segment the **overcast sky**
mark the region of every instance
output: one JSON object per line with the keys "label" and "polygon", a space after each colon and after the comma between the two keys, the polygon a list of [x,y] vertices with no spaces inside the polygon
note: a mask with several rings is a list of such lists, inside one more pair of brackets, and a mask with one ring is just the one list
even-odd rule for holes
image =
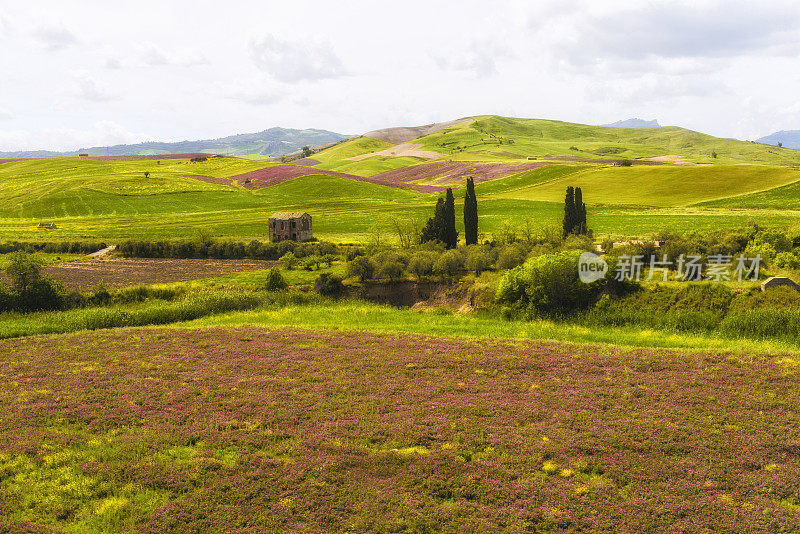
{"label": "overcast sky", "polygon": [[416,125],[479,114],[542,118],[597,124],[633,117],[658,120],[663,125],[678,125],[723,137],[752,139],[783,129],[800,129],[800,2],[660,1],[407,0],[400,2],[329,0],[185,1],[163,0],[155,2],[0,0],[0,150],[57,149],[156,140],[202,139],[262,130],[274,126],[327,129],[351,135],[389,126]]}

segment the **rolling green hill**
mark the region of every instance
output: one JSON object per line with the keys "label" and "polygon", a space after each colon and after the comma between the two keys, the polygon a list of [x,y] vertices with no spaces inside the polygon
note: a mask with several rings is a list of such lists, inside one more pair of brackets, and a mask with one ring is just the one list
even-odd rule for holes
{"label": "rolling green hill", "polygon": [[[414,166],[459,164],[469,169],[483,168],[479,164],[503,163],[513,174],[477,184],[481,231],[489,234],[508,224],[558,224],[565,187],[581,186],[590,209],[590,224],[598,234],[641,235],[667,227],[681,229],[738,225],[751,218],[776,225],[800,221],[800,152],[753,143],[721,139],[674,127],[637,129],[609,128],[542,120],[484,116],[412,141],[422,149],[446,154],[438,160],[426,160],[412,155],[368,157],[357,162],[349,158],[389,148],[391,143],[367,137],[353,138],[314,155],[317,168],[364,176]],[[0,240],[54,240],[96,237],[111,240],[129,237],[176,238],[193,236],[199,227],[209,229],[215,236],[237,238],[264,237],[266,218],[274,211],[309,211],[315,217],[314,226],[317,237],[341,241],[358,240],[375,231],[390,234],[394,219],[414,219],[421,225],[430,215],[437,196],[335,176],[302,176],[255,190],[250,183],[219,181],[275,165],[233,158],[217,158],[198,163],[182,159],[111,161],[70,158],[50,158],[0,163]],[[613,165],[615,160],[671,155],[705,165]],[[541,168],[519,172],[528,155],[550,164]],[[58,228],[49,232],[35,228],[38,222],[55,222]],[[458,176],[451,185],[458,188],[464,180]],[[459,211],[462,193],[455,190]],[[411,183],[422,183],[426,179],[413,177]]]}
{"label": "rolling green hill", "polygon": [[[800,152],[757,143],[719,138],[678,127],[636,128],[614,128],[538,119],[523,119],[494,116],[478,116],[472,121],[453,126],[413,141],[422,145],[423,149],[441,152],[449,156],[466,154],[466,158],[484,155],[512,159],[531,156],[541,157],[572,157],[590,159],[642,158],[670,155],[678,155],[698,163],[730,163],[743,162],[777,164],[800,163]],[[712,152],[717,152],[717,158],[712,158]]]}

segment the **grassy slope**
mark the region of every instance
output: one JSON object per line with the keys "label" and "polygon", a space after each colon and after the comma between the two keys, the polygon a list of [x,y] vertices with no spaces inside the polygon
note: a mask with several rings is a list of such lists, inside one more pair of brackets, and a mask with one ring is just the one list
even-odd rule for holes
{"label": "grassy slope", "polygon": [[768,190],[709,201],[699,204],[702,206],[720,208],[755,208],[778,209],[800,209],[800,180],[784,186],[778,187]]}
{"label": "grassy slope", "polygon": [[[612,129],[550,121],[483,117],[475,122],[459,125],[420,139],[425,148],[440,150],[454,140],[463,145],[472,140],[505,138],[504,144],[469,147],[482,154],[455,153],[453,160],[518,161],[509,152],[525,153],[529,149],[540,154],[573,153],[568,147],[627,146],[627,152],[609,157],[701,153],[713,145],[720,155],[713,166],[612,167],[603,165],[565,163],[478,185],[481,232],[492,233],[506,221],[518,224],[529,218],[537,224],[558,224],[565,186],[580,185],[590,209],[590,225],[598,234],[639,235],[668,227],[682,229],[736,226],[752,218],[767,225],[795,222],[797,214],[784,208],[797,206],[799,170],[788,166],[732,165],[734,155],[777,164],[799,156],[800,152],[712,138],[675,128],[643,130]],[[315,216],[315,232],[320,238],[347,241],[361,239],[376,226],[389,235],[392,217],[413,217],[421,223],[429,216],[436,197],[340,179],[310,176],[255,192],[181,177],[188,174],[228,177],[271,165],[261,162],[231,159],[215,159],[193,164],[185,160],[141,161],[98,161],[63,158],[14,162],[0,165],[0,239],[45,240],[191,237],[199,227],[209,228],[215,236],[240,238],[265,237],[265,217],[272,211],[295,209],[309,211]],[[400,166],[420,163],[416,158],[370,158],[357,163],[342,158],[387,147],[387,142],[361,137],[316,154],[322,167],[369,175]],[[59,228],[53,231],[36,230],[35,223],[55,221]],[[460,194],[457,190],[457,225],[461,227]],[[719,147],[732,142],[730,153]],[[753,206],[759,210],[736,209]],[[142,174],[151,172],[147,182]]]}
{"label": "grassy slope", "polygon": [[[723,139],[677,127],[665,127],[645,129],[610,128],[538,119],[519,119],[494,116],[482,116],[470,123],[464,123],[421,138],[416,141],[422,144],[423,148],[447,153],[457,147],[468,147],[456,153],[481,151],[514,153],[524,156],[576,156],[593,159],[602,158],[618,159],[622,157],[630,158],[649,157],[673,154],[681,155],[692,161],[710,163],[753,162],[775,164],[800,163],[800,151],[779,148],[761,144],[728,139]],[[719,155],[716,159],[710,157],[713,150]]]}
{"label": "grassy slope", "polygon": [[585,202],[592,204],[623,205],[638,205],[662,207],[685,206],[707,200],[783,186],[800,179],[800,168],[778,167],[758,165],[728,165],[691,167],[666,165],[661,166],[607,167],[590,167],[544,183],[536,183],[503,194],[508,198],[560,201],[569,185],[582,187]]}

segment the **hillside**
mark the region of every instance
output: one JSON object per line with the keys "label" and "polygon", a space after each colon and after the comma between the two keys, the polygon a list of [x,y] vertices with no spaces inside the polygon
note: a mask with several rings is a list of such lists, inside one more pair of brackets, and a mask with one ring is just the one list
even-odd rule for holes
{"label": "hillside", "polygon": [[91,156],[110,156],[164,154],[204,152],[237,156],[254,155],[271,156],[275,157],[293,153],[301,150],[303,146],[319,146],[342,141],[348,136],[324,130],[312,129],[299,130],[276,127],[255,133],[241,134],[214,139],[174,142],[149,142],[134,144],[84,148],[70,152],[29,151],[25,152],[0,152],[0,157],[7,158],[32,157],[53,157],[76,156],[82,153]]}
{"label": "hillside", "polygon": [[[482,231],[490,234],[510,224],[559,224],[566,186],[582,186],[593,229],[600,235],[641,235],[666,228],[691,229],[738,226],[752,219],[769,225],[800,222],[800,152],[762,144],[722,139],[675,127],[635,129],[602,127],[545,120],[483,116],[459,122],[419,127],[424,136],[400,143],[364,136],[348,139],[295,164],[255,161],[226,157],[193,163],[188,156],[163,156],[148,159],[54,158],[0,161],[0,239],[37,240],[64,240],[98,237],[109,240],[132,237],[167,239],[193,236],[201,227],[220,237],[244,238],[264,236],[264,219],[273,211],[309,211],[314,217],[315,234],[322,239],[357,241],[374,231],[392,234],[396,221],[413,219],[421,225],[429,215],[437,196],[451,186],[459,204],[466,177],[476,179]],[[38,222],[56,222],[57,230],[47,231],[37,229]],[[615,164],[623,157],[633,160],[630,167]]]}
{"label": "hillside", "polygon": [[758,139],[755,142],[777,146],[780,142],[783,147],[791,149],[800,150],[800,130],[791,130],[787,131],[780,131]]}
{"label": "hillside", "polygon": [[657,120],[654,119],[649,121],[637,118],[631,118],[624,120],[620,120],[613,123],[600,125],[606,127],[629,128],[646,128],[661,127]]}

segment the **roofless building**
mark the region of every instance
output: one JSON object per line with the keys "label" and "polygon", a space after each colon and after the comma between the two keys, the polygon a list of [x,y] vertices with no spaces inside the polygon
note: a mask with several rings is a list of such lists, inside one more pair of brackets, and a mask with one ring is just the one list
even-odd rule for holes
{"label": "roofless building", "polygon": [[279,212],[272,215],[269,219],[269,236],[271,241],[282,241],[286,240],[303,241],[311,240],[313,238],[312,231],[312,218],[308,213],[302,212]]}

